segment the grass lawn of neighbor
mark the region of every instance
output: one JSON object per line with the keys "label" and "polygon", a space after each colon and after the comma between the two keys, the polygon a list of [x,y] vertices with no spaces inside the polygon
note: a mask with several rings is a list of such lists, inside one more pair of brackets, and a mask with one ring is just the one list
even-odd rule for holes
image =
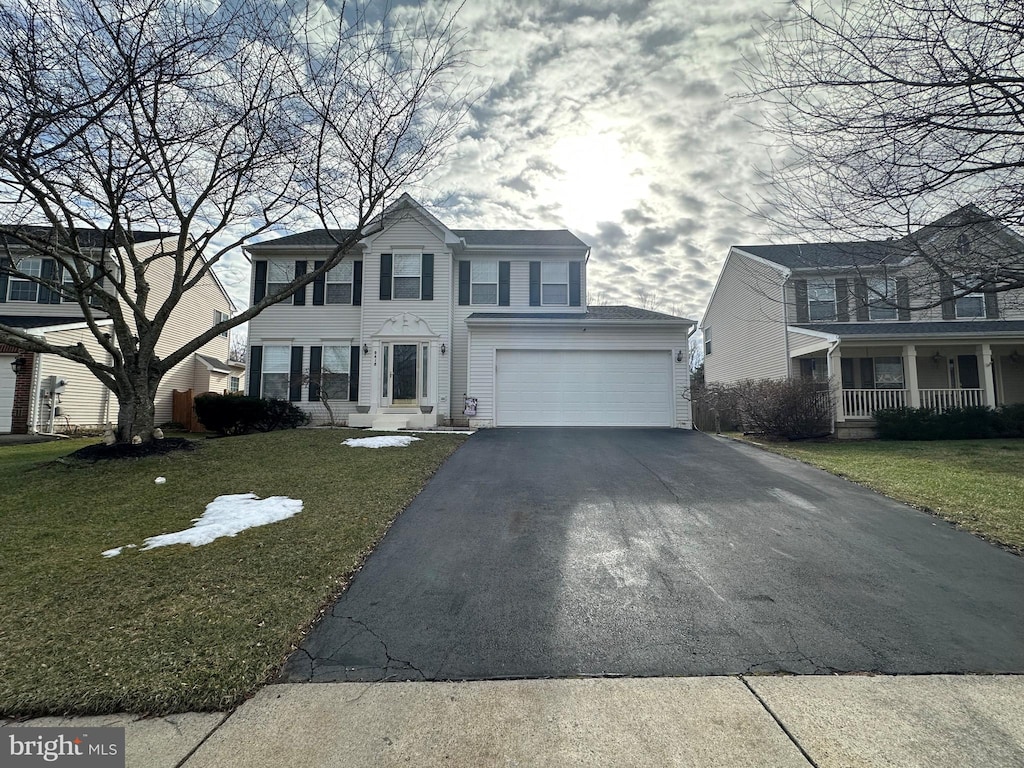
{"label": "grass lawn of neighbor", "polygon": [[893,498],[927,510],[961,527],[1020,552],[1024,552],[1024,439],[944,441],[898,441],[770,442],[754,438],[742,438],[768,450],[803,461],[859,483]]}
{"label": "grass lawn of neighbor", "polygon": [[[341,444],[346,438],[369,436],[356,430],[306,429],[200,441],[197,450],[143,458],[86,463],[59,459],[95,439],[0,447],[0,659],[0,714],[10,716],[123,711],[154,714],[231,708],[271,677],[318,612],[338,592],[391,523],[465,437],[451,434],[420,434],[408,447],[356,448]],[[294,516],[198,546],[179,544],[141,551],[146,538],[188,529],[218,495],[251,493],[259,497],[282,496],[303,501],[303,510]],[[103,557],[101,552],[130,544],[119,556]]]}

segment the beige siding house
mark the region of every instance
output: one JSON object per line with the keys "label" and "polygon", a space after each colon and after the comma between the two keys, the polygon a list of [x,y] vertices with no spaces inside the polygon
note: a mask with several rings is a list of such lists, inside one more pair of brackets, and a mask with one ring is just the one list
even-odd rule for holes
{"label": "beige siding house", "polygon": [[[83,366],[52,354],[35,354],[0,345],[0,432],[57,432],[100,426],[117,420],[117,398]],[[109,356],[89,329],[79,304],[37,285],[13,278],[2,271],[6,257],[0,259],[0,323],[27,330],[50,343],[61,345],[82,343],[97,360],[109,360]],[[156,423],[164,423],[172,419],[172,391],[192,389],[195,393],[244,390],[244,364],[228,360],[230,340],[226,334],[209,341],[199,351],[174,367],[162,380],[156,398]],[[157,353],[165,356],[234,311],[233,303],[215,276],[210,272],[196,287],[186,293],[175,308],[157,347]],[[174,266],[173,257],[161,258],[162,248],[173,248],[166,234],[135,232],[136,254],[151,258],[145,275],[151,290],[149,307],[157,307],[169,294]],[[23,270],[37,260],[40,273],[53,267],[28,252],[19,262]],[[8,252],[17,259],[19,245],[12,241]],[[124,276],[130,292],[134,286],[134,274]],[[112,323],[97,312],[99,326]],[[99,241],[104,233],[94,233]]]}
{"label": "beige siding house", "polygon": [[[467,230],[450,228],[404,194],[334,270],[285,302],[270,307],[249,323],[249,394],[288,398],[324,422],[326,398],[337,421],[353,426],[395,428],[461,424],[475,426],[610,425],[690,427],[687,335],[695,321],[628,307],[587,307],[586,300],[587,245],[566,230]],[[252,297],[257,300],[329,256],[336,243],[327,232],[314,230],[247,247],[253,266]]]}
{"label": "beige siding house", "polygon": [[[1024,289],[986,291],[986,285],[996,285],[1000,265],[1024,262],[1024,240],[970,205],[898,241],[739,246],[731,248],[701,324],[705,339],[705,379],[710,383],[732,383],[747,379],[799,376],[817,379],[831,390],[835,405],[837,434],[848,437],[872,435],[872,414],[878,409],[907,406],[938,409],[978,405],[994,406],[1024,402]],[[965,264],[962,270],[948,269],[951,264]]]}

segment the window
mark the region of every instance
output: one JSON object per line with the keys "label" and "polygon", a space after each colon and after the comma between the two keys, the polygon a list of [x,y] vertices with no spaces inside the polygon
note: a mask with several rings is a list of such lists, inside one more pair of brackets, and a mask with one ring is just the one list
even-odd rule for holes
{"label": "window", "polygon": [[[986,317],[985,297],[983,293],[972,293],[960,297],[955,300],[955,318],[982,318]],[[966,276],[957,282],[965,287],[977,285],[982,281],[976,276]]]}
{"label": "window", "polygon": [[265,346],[263,354],[262,391],[262,397],[287,400],[289,396],[290,370],[290,361],[291,351],[289,346]]}
{"label": "window", "polygon": [[869,320],[898,320],[898,310],[896,306],[896,284],[894,279],[888,278],[871,278],[867,280],[869,315]]}
{"label": "window", "polygon": [[420,363],[422,374],[422,385],[420,395],[422,398],[426,398],[428,390],[428,368],[429,344],[423,344],[422,347]]}
{"label": "window", "polygon": [[235,393],[239,392],[240,388],[240,377],[234,376],[229,376],[229,390],[231,393]]}
{"label": "window", "polygon": [[874,387],[880,389],[904,389],[904,375],[902,358],[898,356],[874,358]]}
{"label": "window", "polygon": [[809,321],[836,321],[836,294],[834,282],[819,280],[817,281],[808,281],[808,315]]}
{"label": "window", "polygon": [[[214,313],[214,325],[216,325],[226,321],[229,319],[229,315],[221,311],[215,310]],[[229,330],[225,330],[218,335],[225,338],[229,337]]]}
{"label": "window", "polygon": [[712,337],[710,328],[706,328],[703,330],[704,350],[704,356],[707,357],[711,355],[712,345]]}
{"label": "window", "polygon": [[[11,275],[9,279],[9,289],[8,300],[33,302],[37,301],[39,287],[37,283]],[[16,265],[17,270],[28,276],[41,277],[42,260],[38,258],[22,258]]]}
{"label": "window", "polygon": [[351,304],[353,295],[353,262],[346,259],[327,272],[326,279],[325,304]]}
{"label": "window", "polygon": [[471,266],[471,304],[478,305],[498,305],[498,262],[484,262],[472,261]]}
{"label": "window", "polygon": [[393,258],[393,299],[420,299],[422,255],[418,254],[395,254]]}
{"label": "window", "polygon": [[320,388],[321,396],[329,400],[347,400],[349,396],[350,346],[323,346]]}
{"label": "window", "polygon": [[284,289],[284,287],[294,279],[294,263],[283,261],[268,261],[267,295],[273,295]]}
{"label": "window", "polygon": [[568,262],[541,262],[541,305],[568,305]]}

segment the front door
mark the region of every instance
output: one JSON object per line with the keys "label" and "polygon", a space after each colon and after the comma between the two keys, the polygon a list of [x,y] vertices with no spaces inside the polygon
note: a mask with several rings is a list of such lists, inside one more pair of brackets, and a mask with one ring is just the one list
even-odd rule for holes
{"label": "front door", "polygon": [[401,407],[409,407],[417,405],[418,394],[417,390],[418,344],[391,344],[392,367],[391,405]]}

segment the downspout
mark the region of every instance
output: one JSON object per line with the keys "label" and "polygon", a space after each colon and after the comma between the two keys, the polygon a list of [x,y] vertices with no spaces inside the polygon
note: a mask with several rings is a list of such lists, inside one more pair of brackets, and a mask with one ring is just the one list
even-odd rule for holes
{"label": "downspout", "polygon": [[787,381],[791,377],[792,373],[791,368],[790,349],[788,341],[788,309],[786,295],[786,284],[791,273],[787,270],[784,274],[784,279],[781,287],[783,331],[785,355],[786,377]]}
{"label": "downspout", "polygon": [[29,394],[30,419],[28,430],[30,434],[38,434],[38,394],[41,387],[42,366],[43,358],[42,353],[35,353],[35,360],[36,364],[33,371],[33,380],[31,392]]}

